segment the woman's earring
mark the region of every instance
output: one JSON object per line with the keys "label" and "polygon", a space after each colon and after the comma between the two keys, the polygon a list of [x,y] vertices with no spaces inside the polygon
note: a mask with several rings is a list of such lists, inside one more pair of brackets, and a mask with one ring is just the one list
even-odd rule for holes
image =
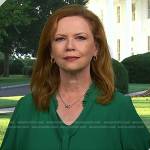
{"label": "woman's earring", "polygon": [[96,61],[97,60],[97,56],[93,56],[93,60]]}
{"label": "woman's earring", "polygon": [[51,60],[50,60],[53,65],[55,63],[55,59],[51,57]]}

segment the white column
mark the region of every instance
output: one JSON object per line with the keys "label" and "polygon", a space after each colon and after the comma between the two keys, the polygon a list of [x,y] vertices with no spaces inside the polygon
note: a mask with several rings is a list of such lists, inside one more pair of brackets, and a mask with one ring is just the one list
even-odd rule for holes
{"label": "white column", "polygon": [[131,30],[132,26],[132,0],[125,0],[125,7],[124,11],[125,9],[124,20],[124,28],[123,26],[124,34],[124,43],[122,48],[121,46],[121,60],[125,58],[130,56],[131,54],[131,36],[132,36],[131,32],[132,28]]}
{"label": "white column", "polygon": [[136,13],[137,12],[136,18],[137,22],[136,27],[137,25],[135,36],[136,37],[135,42],[135,52],[136,50],[135,54],[142,53],[143,53],[143,49],[144,50],[142,46],[143,44],[143,38],[144,40],[142,29],[142,19],[143,21],[142,17],[143,19],[142,12],[142,5],[141,0],[138,0],[137,2],[137,6],[136,11],[137,9]]}
{"label": "white column", "polygon": [[0,7],[5,1],[7,0],[0,0]]}
{"label": "white column", "polygon": [[114,21],[115,21],[114,14],[114,0],[106,0],[105,3],[105,12],[104,21],[104,25],[105,29],[108,42],[110,50],[111,56],[114,58],[116,58],[117,54],[115,48],[115,42],[116,42],[115,38],[115,34]]}

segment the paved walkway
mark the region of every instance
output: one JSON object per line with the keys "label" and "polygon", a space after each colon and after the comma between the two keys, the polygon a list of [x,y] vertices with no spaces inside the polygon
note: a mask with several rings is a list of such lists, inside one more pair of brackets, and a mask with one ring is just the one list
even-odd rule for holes
{"label": "paved walkway", "polygon": [[6,114],[14,112],[15,108],[16,107],[13,107],[9,108],[1,108],[0,110],[0,114]]}
{"label": "paved walkway", "polygon": [[18,96],[27,94],[30,90],[29,84],[24,84],[20,85],[16,85],[10,86],[0,87],[0,97],[9,96]]}
{"label": "paved walkway", "polygon": [[143,90],[145,91],[142,91],[131,93],[125,95],[133,96],[137,96],[145,93],[147,90]]}

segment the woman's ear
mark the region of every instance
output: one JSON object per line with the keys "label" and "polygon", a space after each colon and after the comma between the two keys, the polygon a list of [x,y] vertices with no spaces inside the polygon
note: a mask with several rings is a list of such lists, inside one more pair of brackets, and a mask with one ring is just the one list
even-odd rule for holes
{"label": "woman's ear", "polygon": [[95,43],[95,52],[94,56],[97,56],[98,54],[99,47],[96,41]]}

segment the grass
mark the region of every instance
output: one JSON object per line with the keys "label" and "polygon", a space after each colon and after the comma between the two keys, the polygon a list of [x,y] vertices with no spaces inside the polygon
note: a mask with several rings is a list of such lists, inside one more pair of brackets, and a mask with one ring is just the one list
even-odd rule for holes
{"label": "grass", "polygon": [[1,145],[3,138],[5,134],[6,130],[7,127],[9,122],[12,115],[12,113],[5,115],[0,115],[0,145]]}
{"label": "grass", "polygon": [[[135,106],[136,110],[144,122],[147,127],[150,133],[150,97],[135,97],[137,98],[132,98],[134,106]],[[10,118],[12,114],[8,114],[6,115],[0,115],[0,145],[1,145],[3,138],[4,135],[9,122]],[[9,100],[7,99],[12,100],[12,98],[15,102],[16,101],[21,97],[9,97],[5,99]],[[15,99],[17,100],[14,100]]]}
{"label": "grass", "polygon": [[150,84],[142,84],[130,83],[129,86],[129,93],[141,91],[145,90],[150,89]]}
{"label": "grass", "polygon": [[134,106],[135,106],[137,112],[140,116],[149,130],[150,133],[150,97],[135,97],[137,98],[132,98]]}
{"label": "grass", "polygon": [[0,108],[8,107],[12,107],[16,106],[17,102],[22,96],[13,96],[9,97],[0,97]]}
{"label": "grass", "polygon": [[8,77],[4,77],[0,76],[0,86],[6,86],[13,85],[22,84],[26,84],[30,82],[30,78],[26,76],[22,75],[11,75]]}

